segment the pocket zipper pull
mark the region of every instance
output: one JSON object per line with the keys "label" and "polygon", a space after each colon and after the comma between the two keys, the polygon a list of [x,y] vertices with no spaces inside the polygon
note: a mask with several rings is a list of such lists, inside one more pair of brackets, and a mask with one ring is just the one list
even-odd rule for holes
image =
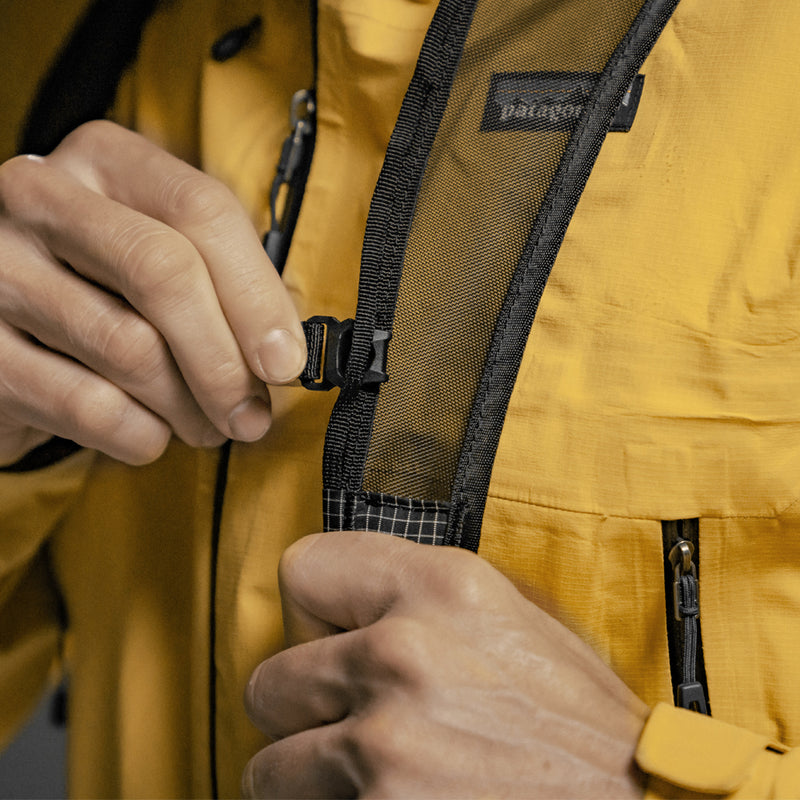
{"label": "pocket zipper pull", "polygon": [[270,202],[272,221],[271,227],[264,237],[263,246],[276,269],[281,272],[283,268],[300,209],[315,143],[316,105],[313,90],[300,90],[293,95],[290,112],[290,122],[291,132],[284,142],[271,191]]}
{"label": "pocket zipper pull", "polygon": [[696,678],[698,640],[699,596],[696,566],[693,561],[694,547],[690,541],[680,540],[669,551],[669,560],[674,570],[673,591],[674,618],[682,624],[682,636],[681,682],[676,688],[676,704],[680,707],[693,710],[699,713],[708,714],[708,704],[703,686]]}

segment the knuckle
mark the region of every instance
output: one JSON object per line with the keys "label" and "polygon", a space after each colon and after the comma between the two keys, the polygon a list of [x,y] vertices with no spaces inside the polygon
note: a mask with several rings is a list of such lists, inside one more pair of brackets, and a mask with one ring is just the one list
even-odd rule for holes
{"label": "knuckle", "polygon": [[298,563],[301,557],[299,551],[299,542],[295,542],[285,549],[281,555],[278,564],[278,582],[281,594],[284,598],[292,593],[295,585],[297,577],[300,573]]}
{"label": "knuckle", "polygon": [[[199,348],[192,354],[194,366],[187,366],[186,362],[180,363],[180,353],[176,354],[176,358],[182,371],[183,378],[196,403],[204,416],[220,430],[228,430],[232,412],[243,404],[248,402],[248,398],[261,396],[260,389],[252,379],[243,358],[237,350],[227,352],[222,344],[209,343],[203,351]],[[264,394],[264,406],[269,406],[268,395]]]}
{"label": "knuckle", "polygon": [[343,748],[363,788],[374,787],[378,781],[382,782],[389,781],[392,775],[404,773],[416,747],[414,737],[405,721],[405,714],[401,709],[388,706],[384,706],[360,717],[355,717],[351,719],[343,735]]}
{"label": "knuckle", "polygon": [[127,411],[127,400],[115,387],[86,378],[77,380],[73,387],[65,394],[61,404],[62,417],[69,428],[80,431],[91,431],[100,439],[105,440],[114,438],[124,421]]}
{"label": "knuckle", "polygon": [[266,747],[255,754],[246,765],[242,775],[240,788],[242,798],[263,798],[273,796],[275,777],[279,769],[280,760],[276,753],[277,748]]}
{"label": "knuckle", "polygon": [[86,122],[76,128],[65,137],[56,149],[57,153],[76,151],[86,156],[91,157],[92,152],[101,147],[120,130],[119,126],[107,120],[100,119]]}
{"label": "knuckle", "polygon": [[169,442],[170,434],[168,427],[153,420],[150,424],[135,425],[135,431],[129,430],[130,416],[135,403],[114,386],[85,378],[78,380],[63,398],[60,410],[62,422],[79,442],[114,455],[129,463],[138,465],[150,463],[161,455]]}
{"label": "knuckle", "polygon": [[43,180],[40,159],[20,154],[0,165],[0,212],[9,217],[22,216],[28,216],[37,205],[42,192]]}
{"label": "knuckle", "polygon": [[[430,661],[429,630],[424,623],[410,617],[394,616],[385,618],[363,630],[362,652],[358,656],[359,662],[373,665],[385,677],[389,678],[398,684],[417,687],[431,679],[426,666]],[[363,670],[363,666],[357,664],[353,667],[358,670]]]}
{"label": "knuckle", "polygon": [[180,438],[191,447],[196,448],[208,448],[221,446],[228,438],[209,422],[202,419],[201,420],[180,434]]}
{"label": "knuckle", "polygon": [[302,537],[291,544],[281,554],[278,565],[278,581],[282,593],[291,593],[292,589],[304,573],[307,554],[315,541],[321,537],[318,533]]}
{"label": "knuckle", "polygon": [[162,188],[162,205],[171,219],[184,221],[193,225],[199,225],[212,229],[216,226],[222,212],[234,203],[232,192],[221,182],[197,170],[188,169],[172,175],[165,179]]}
{"label": "knuckle", "polygon": [[112,376],[127,377],[135,376],[138,381],[148,383],[154,380],[164,373],[169,357],[164,340],[151,324],[135,313],[129,312],[116,315],[110,320],[107,314],[96,318],[89,328],[87,346],[91,352],[96,353],[102,362],[107,364]]}
{"label": "knuckle", "polygon": [[231,269],[229,274],[228,287],[228,294],[235,302],[250,305],[257,305],[265,320],[280,320],[285,314],[285,299],[282,295],[280,284],[273,287],[267,281],[265,271],[249,269]]}
{"label": "knuckle", "polygon": [[200,258],[193,246],[185,238],[165,227],[154,226],[147,221],[137,221],[120,232],[115,240],[111,257],[113,262],[119,264],[122,292],[136,307],[149,308],[161,306],[168,312],[186,301],[196,280]]}
{"label": "knuckle", "polygon": [[249,395],[256,395],[258,390],[251,384],[250,374],[243,358],[239,352],[226,353],[220,347],[206,354],[204,372],[200,377],[199,390],[207,395],[207,408],[209,413],[216,413],[223,419],[227,418],[233,408],[239,404]]}
{"label": "knuckle", "polygon": [[134,448],[121,455],[120,459],[133,466],[141,466],[152,463],[161,457],[165,451],[171,439],[171,432],[167,426],[161,426],[153,429],[147,437],[139,437]]}
{"label": "knuckle", "polygon": [[491,581],[492,569],[483,559],[465,550],[453,549],[448,552],[437,552],[438,559],[431,565],[436,572],[434,579],[427,583],[437,597],[447,603],[453,603],[463,608],[485,608],[487,601],[487,592]]}

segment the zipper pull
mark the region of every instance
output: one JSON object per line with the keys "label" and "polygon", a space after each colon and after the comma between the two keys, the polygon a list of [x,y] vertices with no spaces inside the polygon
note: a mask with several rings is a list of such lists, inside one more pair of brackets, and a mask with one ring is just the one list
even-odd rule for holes
{"label": "zipper pull", "polygon": [[316,106],[313,91],[301,89],[292,96],[290,115],[291,132],[284,142],[271,191],[270,202],[272,221],[270,229],[264,238],[263,245],[278,273],[282,271],[294,229],[299,213],[314,147]]}
{"label": "zipper pull", "polygon": [[673,591],[673,607],[675,620],[682,623],[683,645],[681,668],[681,682],[676,688],[676,704],[680,707],[696,711],[703,714],[708,714],[708,704],[703,686],[696,678],[698,640],[699,596],[696,566],[693,561],[694,547],[691,542],[681,539],[672,548],[669,553],[669,560],[674,570]]}

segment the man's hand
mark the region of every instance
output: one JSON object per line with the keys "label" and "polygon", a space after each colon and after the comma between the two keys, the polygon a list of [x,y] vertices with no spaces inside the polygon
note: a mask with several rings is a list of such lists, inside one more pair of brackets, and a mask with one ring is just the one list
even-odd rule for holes
{"label": "man's hand", "polygon": [[331,533],[304,538],[285,553],[280,572],[288,648],[257,667],[246,691],[246,708],[255,725],[276,741],[250,760],[243,779],[243,792],[250,797],[615,797],[641,797],[642,787],[632,757],[648,711],[586,644],[520,594],[499,572],[468,551],[423,546],[377,533]]}
{"label": "man's hand", "polygon": [[146,463],[160,455],[173,433],[194,446],[214,446],[229,438],[251,441],[263,436],[270,423],[269,395],[264,383],[282,383],[297,377],[305,363],[305,342],[297,314],[244,211],[227,188],[132,133],[107,122],[92,122],[76,130],[48,157],[20,156],[0,166],[0,464],[9,464],[54,433],[131,463]]}

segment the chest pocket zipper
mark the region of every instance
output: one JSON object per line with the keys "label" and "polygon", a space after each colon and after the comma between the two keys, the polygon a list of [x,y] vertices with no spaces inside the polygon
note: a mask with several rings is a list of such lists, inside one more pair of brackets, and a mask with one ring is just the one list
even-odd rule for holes
{"label": "chest pocket zipper", "polygon": [[700,631],[700,619],[698,569],[699,521],[695,519],[662,522],[662,527],[666,564],[667,624],[672,680],[676,705],[703,714],[710,714]]}

